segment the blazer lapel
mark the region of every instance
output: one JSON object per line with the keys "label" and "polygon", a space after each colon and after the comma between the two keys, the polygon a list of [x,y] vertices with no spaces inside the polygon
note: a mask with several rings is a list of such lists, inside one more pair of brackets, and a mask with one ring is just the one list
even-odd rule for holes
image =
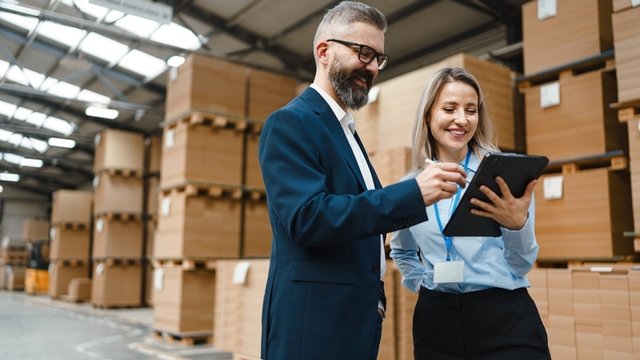
{"label": "blazer lapel", "polygon": [[301,98],[306,102],[311,105],[320,118],[322,122],[327,128],[339,150],[359,184],[363,190],[367,189],[366,184],[360,170],[350,145],[339,121],[329,106],[318,92],[312,88],[308,88],[301,94]]}

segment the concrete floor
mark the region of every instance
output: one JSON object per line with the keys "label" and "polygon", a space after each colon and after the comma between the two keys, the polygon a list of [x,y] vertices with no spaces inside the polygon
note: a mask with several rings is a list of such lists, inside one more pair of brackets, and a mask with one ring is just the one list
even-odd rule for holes
{"label": "concrete floor", "polygon": [[152,359],[175,360],[231,360],[233,354],[215,349],[210,345],[185,346],[180,344],[170,344],[158,339],[152,335],[151,326],[153,319],[153,310],[149,308],[131,309],[98,309],[89,304],[75,304],[53,300],[45,295],[29,296],[21,292],[12,292],[0,290],[0,360],[79,360],[83,359],[106,360],[135,360]]}

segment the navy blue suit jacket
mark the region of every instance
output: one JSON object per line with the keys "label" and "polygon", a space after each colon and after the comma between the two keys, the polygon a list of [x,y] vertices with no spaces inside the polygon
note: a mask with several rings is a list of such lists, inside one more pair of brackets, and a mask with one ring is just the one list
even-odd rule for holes
{"label": "navy blue suit jacket", "polygon": [[377,190],[368,191],[341,125],[329,106],[316,90],[309,88],[288,104],[268,117],[261,134],[259,148],[259,159],[266,188],[273,239],[270,265],[263,306],[262,331],[262,358],[266,360],[310,360],[369,359],[372,348],[376,350],[380,320],[377,310],[380,276],[380,235],[427,220],[425,208],[417,183],[414,179],[382,188],[373,169],[369,163]]}

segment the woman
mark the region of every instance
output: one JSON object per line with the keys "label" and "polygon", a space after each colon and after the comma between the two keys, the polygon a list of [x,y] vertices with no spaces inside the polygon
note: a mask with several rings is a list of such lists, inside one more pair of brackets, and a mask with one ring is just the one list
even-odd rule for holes
{"label": "woman", "polygon": [[[429,220],[395,233],[391,241],[391,256],[403,276],[403,285],[412,291],[419,293],[413,320],[414,355],[417,360],[466,359],[480,360],[509,359],[550,359],[546,333],[535,304],[525,289],[530,285],[525,276],[533,266],[538,252],[534,231],[534,206],[532,195],[536,180],[530,182],[521,198],[515,198],[504,181],[499,176],[496,180],[502,194],[501,198],[486,187],[480,188],[492,202],[471,201],[478,209],[472,211],[474,215],[489,217],[501,225],[502,237],[445,237],[442,231],[464,191],[461,187],[452,198],[441,200],[426,209]],[[463,68],[445,68],[437,72],[429,86],[425,88],[419,106],[413,133],[412,174],[417,174],[428,166],[440,166],[442,162],[453,162],[463,165],[469,182],[485,153],[499,151],[491,142],[493,129],[478,81]]]}

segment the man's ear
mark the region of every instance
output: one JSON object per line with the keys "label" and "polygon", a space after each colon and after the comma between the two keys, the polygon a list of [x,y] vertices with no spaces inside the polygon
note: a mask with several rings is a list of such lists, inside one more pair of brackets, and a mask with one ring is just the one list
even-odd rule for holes
{"label": "man's ear", "polygon": [[319,64],[325,65],[329,65],[328,43],[324,41],[320,41],[315,45],[315,49],[316,55],[318,59]]}

